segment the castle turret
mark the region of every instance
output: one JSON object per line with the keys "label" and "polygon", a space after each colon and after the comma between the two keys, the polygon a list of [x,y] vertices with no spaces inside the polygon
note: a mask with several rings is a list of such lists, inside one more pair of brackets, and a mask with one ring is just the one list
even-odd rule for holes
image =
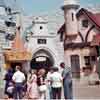
{"label": "castle turret", "polygon": [[35,17],[33,21],[34,28],[33,26],[32,31],[35,35],[42,36],[47,36],[48,34],[47,21],[45,20],[41,17]]}
{"label": "castle turret", "polygon": [[62,8],[64,11],[65,25],[66,29],[65,32],[67,33],[64,33],[68,36],[73,36],[78,34],[77,20],[76,15],[76,11],[79,7],[79,0],[64,0],[64,6],[63,4]]}
{"label": "castle turret", "polygon": [[5,15],[6,14],[5,10],[6,6],[5,5],[4,0],[0,0],[0,15]]}

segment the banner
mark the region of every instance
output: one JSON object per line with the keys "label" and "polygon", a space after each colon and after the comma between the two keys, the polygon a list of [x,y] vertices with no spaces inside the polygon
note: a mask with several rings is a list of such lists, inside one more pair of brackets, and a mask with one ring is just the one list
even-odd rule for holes
{"label": "banner", "polygon": [[23,52],[19,51],[8,51],[4,53],[5,57],[6,60],[9,61],[22,61],[31,60],[32,55],[31,54],[30,52],[22,51]]}

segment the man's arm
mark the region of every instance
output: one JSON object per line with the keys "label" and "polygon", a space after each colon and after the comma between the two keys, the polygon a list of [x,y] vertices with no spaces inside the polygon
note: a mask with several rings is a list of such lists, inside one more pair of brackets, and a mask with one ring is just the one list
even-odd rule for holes
{"label": "man's arm", "polygon": [[12,81],[15,82],[16,78],[16,77],[15,73],[12,77]]}
{"label": "man's arm", "polygon": [[25,80],[26,79],[24,73],[23,75],[23,83]]}

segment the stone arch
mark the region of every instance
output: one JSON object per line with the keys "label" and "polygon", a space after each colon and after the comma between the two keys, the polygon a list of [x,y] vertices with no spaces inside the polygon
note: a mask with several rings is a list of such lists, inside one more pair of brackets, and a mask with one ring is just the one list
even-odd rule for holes
{"label": "stone arch", "polygon": [[[36,49],[33,53],[32,59],[30,63],[31,68],[35,68],[36,69],[41,68],[41,66],[44,66],[46,69],[49,65],[49,67],[54,66],[55,62],[55,54],[49,49],[45,47],[40,47]],[[44,61],[43,63],[42,61],[40,62],[36,62],[36,59],[40,57],[45,57],[46,58],[46,62]],[[41,65],[38,64],[40,63]],[[37,66],[38,66],[38,67],[37,68]]]}

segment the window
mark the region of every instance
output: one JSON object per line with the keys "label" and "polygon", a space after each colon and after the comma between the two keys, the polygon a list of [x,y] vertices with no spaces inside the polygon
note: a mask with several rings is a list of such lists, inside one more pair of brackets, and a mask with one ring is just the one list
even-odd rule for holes
{"label": "window", "polygon": [[13,40],[15,38],[15,34],[13,34],[7,33],[5,36],[6,40]]}
{"label": "window", "polygon": [[72,21],[74,21],[74,14],[72,12]]}
{"label": "window", "polygon": [[16,26],[16,23],[7,21],[5,21],[6,26],[8,27],[12,27]]}
{"label": "window", "polygon": [[8,8],[8,12],[11,13],[11,8]]}
{"label": "window", "polygon": [[37,42],[39,44],[46,44],[47,40],[45,39],[38,39]]}
{"label": "window", "polygon": [[96,61],[96,57],[95,56],[91,56],[91,60],[94,61]]}
{"label": "window", "polygon": [[6,12],[11,13],[11,8],[10,7],[6,7],[5,10]]}
{"label": "window", "polygon": [[40,30],[44,29],[42,28],[44,27],[40,26]]}
{"label": "window", "polygon": [[82,22],[82,26],[86,28],[88,27],[88,20],[83,20]]}
{"label": "window", "polygon": [[10,27],[11,22],[5,21],[6,26],[9,27]]}
{"label": "window", "polygon": [[85,63],[85,65],[90,65],[90,56],[86,56],[84,57]]}

